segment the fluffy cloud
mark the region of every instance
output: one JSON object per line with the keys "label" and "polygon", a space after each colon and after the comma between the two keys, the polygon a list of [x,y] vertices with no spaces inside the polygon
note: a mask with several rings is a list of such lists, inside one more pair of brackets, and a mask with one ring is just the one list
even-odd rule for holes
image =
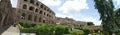
{"label": "fluffy cloud", "polygon": [[69,16],[62,14],[57,13],[56,16],[59,17],[65,18],[66,17],[73,18],[73,16]]}
{"label": "fluffy cloud", "polygon": [[117,5],[120,5],[120,0],[115,0],[117,3]]}
{"label": "fluffy cloud", "polygon": [[71,13],[80,11],[82,9],[88,9],[89,8],[87,2],[86,4],[86,0],[67,0],[59,9],[59,11],[63,11],[63,13]]}
{"label": "fluffy cloud", "polygon": [[11,0],[12,7],[16,8],[18,0]]}
{"label": "fluffy cloud", "polygon": [[116,9],[120,8],[120,0],[113,0],[114,4]]}
{"label": "fluffy cloud", "polygon": [[38,0],[40,1],[46,5],[53,6],[60,6],[61,5],[61,1],[59,0]]}
{"label": "fluffy cloud", "polygon": [[100,25],[101,24],[101,20],[100,22],[99,19],[91,17],[86,17],[82,19],[82,21],[91,22],[92,22],[96,25]]}

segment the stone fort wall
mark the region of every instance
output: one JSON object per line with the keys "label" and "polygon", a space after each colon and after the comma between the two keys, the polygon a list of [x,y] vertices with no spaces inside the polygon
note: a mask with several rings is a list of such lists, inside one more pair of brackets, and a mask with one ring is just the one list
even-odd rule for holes
{"label": "stone fort wall", "polygon": [[48,7],[42,3],[37,0],[18,0],[17,8],[16,9],[19,14],[21,17],[21,19],[25,19],[25,20],[34,22],[38,22],[51,23],[56,23],[54,21],[55,17],[55,13]]}

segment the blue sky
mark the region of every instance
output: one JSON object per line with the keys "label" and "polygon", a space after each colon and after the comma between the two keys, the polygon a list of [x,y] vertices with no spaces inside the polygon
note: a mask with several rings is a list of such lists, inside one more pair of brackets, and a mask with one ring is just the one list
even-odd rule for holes
{"label": "blue sky", "polygon": [[[38,0],[49,7],[55,12],[57,17],[62,17],[63,18],[67,17],[72,18],[75,20],[79,21],[92,22],[96,25],[100,25],[101,24],[101,20],[100,22],[99,17],[100,19],[99,14],[97,10],[97,9],[94,8],[94,1],[92,0]],[[114,0],[113,3],[114,1],[115,9],[120,8],[119,4],[120,6],[120,0]],[[17,0],[11,0],[12,6],[16,8],[17,2]]]}

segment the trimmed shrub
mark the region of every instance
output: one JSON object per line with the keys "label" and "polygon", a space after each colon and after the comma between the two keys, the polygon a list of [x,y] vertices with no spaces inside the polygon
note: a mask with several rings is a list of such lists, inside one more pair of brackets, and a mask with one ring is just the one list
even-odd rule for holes
{"label": "trimmed shrub", "polygon": [[22,20],[18,23],[25,28],[29,28],[32,27],[32,23],[28,22],[24,20]]}
{"label": "trimmed shrub", "polygon": [[99,35],[96,33],[92,33],[92,35]]}
{"label": "trimmed shrub", "polygon": [[76,29],[72,30],[70,33],[73,35],[83,35],[84,33],[84,31]]}
{"label": "trimmed shrub", "polygon": [[82,30],[85,32],[84,35],[88,35],[89,34],[91,29],[89,28],[83,28]]}

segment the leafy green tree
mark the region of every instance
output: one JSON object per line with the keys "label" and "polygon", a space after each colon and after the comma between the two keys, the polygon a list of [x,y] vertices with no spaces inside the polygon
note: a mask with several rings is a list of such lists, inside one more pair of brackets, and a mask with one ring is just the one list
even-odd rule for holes
{"label": "leafy green tree", "polygon": [[93,22],[87,22],[87,25],[90,26],[94,25]]}
{"label": "leafy green tree", "polygon": [[115,9],[114,17],[116,25],[120,28],[120,8],[116,10]]}
{"label": "leafy green tree", "polygon": [[111,34],[119,28],[116,26],[116,25],[114,17],[114,6],[112,0],[94,0],[95,4],[95,8],[99,10],[98,11],[100,15],[100,20],[102,20],[102,24],[104,32],[105,35],[113,35]]}

